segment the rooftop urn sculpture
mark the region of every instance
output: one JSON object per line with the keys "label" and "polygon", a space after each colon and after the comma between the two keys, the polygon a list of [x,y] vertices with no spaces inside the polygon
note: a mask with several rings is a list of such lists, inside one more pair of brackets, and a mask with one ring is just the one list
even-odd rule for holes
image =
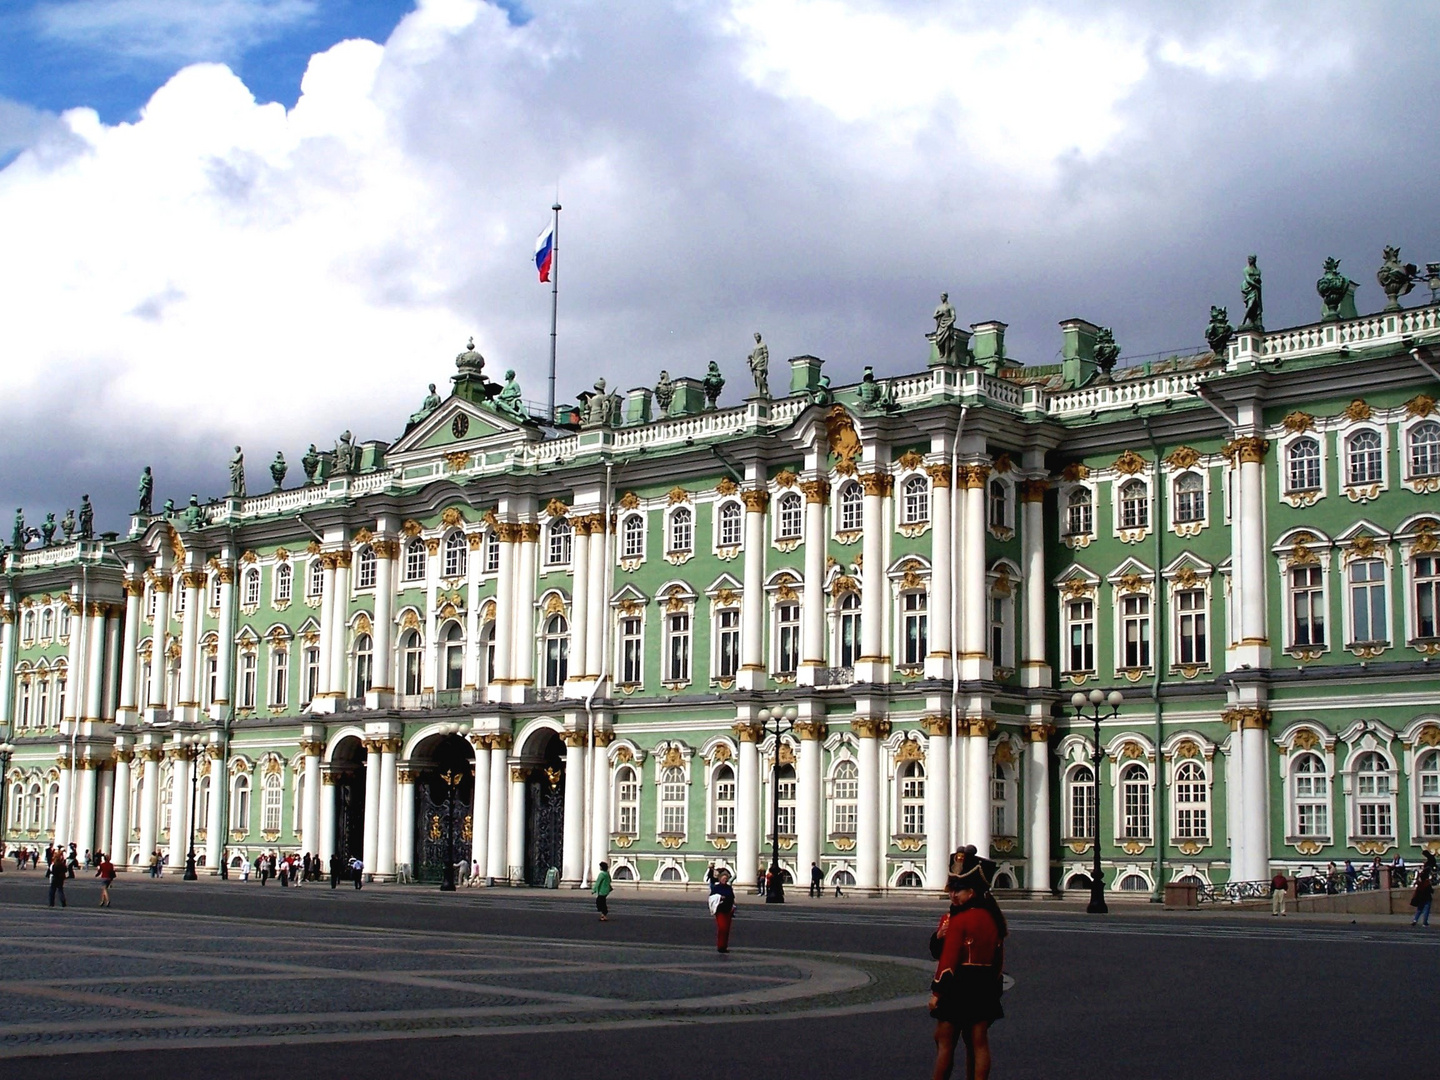
{"label": "rooftop urn sculpture", "polygon": [[355,448],[351,432],[347,428],[336,442],[334,453],[335,474],[343,476],[351,472],[354,465],[354,456]]}
{"label": "rooftop urn sculpture", "polygon": [[78,525],[80,538],[86,540],[93,539],[94,533],[94,516],[93,507],[90,502],[88,494],[82,494],[82,498],[79,513],[79,520]]}
{"label": "rooftop urn sculpture", "polygon": [[28,536],[23,513],[23,508],[17,508],[15,515],[12,534],[11,548],[16,551],[20,551],[25,548]]}
{"label": "rooftop urn sculpture", "polygon": [[70,540],[74,535],[76,528],[76,522],[75,513],[73,508],[67,508],[65,515],[61,521],[60,526],[66,540]]}
{"label": "rooftop urn sculpture", "polygon": [[769,353],[768,346],[763,343],[761,332],[754,332],[755,347],[748,356],[747,362],[755,382],[756,389],[755,394],[757,398],[767,400],[771,397],[768,386],[768,375]]}
{"label": "rooftop urn sculpture", "polygon": [[280,490],[283,486],[283,482],[288,470],[288,466],[282,451],[277,451],[276,455],[269,468],[274,484],[274,490]]}
{"label": "rooftop urn sculpture", "polygon": [[724,387],[725,380],[716,361],[713,360],[709,362],[706,374],[702,382],[703,391],[706,402],[706,410],[713,410],[717,408],[718,399]]}
{"label": "rooftop urn sculpture", "polygon": [[307,451],[302,457],[302,467],[308,484],[314,483],[320,460],[320,456],[315,444],[311,443]]}
{"label": "rooftop urn sculpture", "polygon": [[1347,295],[1351,284],[1346,276],[1338,271],[1340,260],[1333,257],[1326,257],[1324,264],[1324,272],[1316,283],[1316,289],[1323,302],[1322,321],[1332,321],[1339,318],[1339,309]]}
{"label": "rooftop urn sculpture", "polygon": [[1244,316],[1239,329],[1243,331],[1263,332],[1263,302],[1261,274],[1257,262],[1257,256],[1253,254],[1247,257],[1247,263],[1242,280],[1241,292],[1245,305]]}
{"label": "rooftop urn sculpture", "polygon": [[244,457],[240,445],[235,445],[234,454],[229,465],[230,481],[229,497],[234,498],[244,498],[246,494],[244,464]]}
{"label": "rooftop urn sculpture", "polygon": [[1107,327],[1103,327],[1098,330],[1093,347],[1093,357],[1100,372],[1100,382],[1110,382],[1111,375],[1120,354],[1120,348],[1115,341],[1112,330]]}
{"label": "rooftop urn sculpture", "polygon": [[1387,298],[1385,311],[1390,312],[1403,310],[1398,298],[1407,294],[1413,289],[1417,276],[1417,266],[1413,264],[1400,262],[1400,249],[1396,246],[1385,246],[1383,254],[1384,261],[1376,276],[1379,283]]}
{"label": "rooftop urn sculpture", "polygon": [[429,383],[428,388],[428,395],[423,399],[420,409],[410,415],[407,426],[407,430],[425,419],[440,407],[441,399],[437,392],[435,383]]}
{"label": "rooftop urn sculpture", "polygon": [[529,418],[524,406],[522,392],[513,369],[507,369],[505,376],[505,384],[493,401],[496,411],[512,419],[528,422]]}
{"label": "rooftop urn sculpture", "polygon": [[151,467],[147,465],[143,469],[138,486],[138,514],[148,516],[153,513],[153,476]]}
{"label": "rooftop urn sculpture", "polygon": [[659,409],[659,417],[663,418],[667,415],[675,394],[675,388],[667,370],[662,369],[657,383],[654,389],[654,400]]}
{"label": "rooftop urn sculpture", "polygon": [[1205,337],[1211,349],[1217,356],[1223,354],[1226,348],[1233,337],[1234,331],[1228,320],[1228,313],[1225,307],[1211,306],[1210,321],[1205,332]]}
{"label": "rooftop urn sculpture", "polygon": [[40,528],[40,532],[43,546],[47,547],[51,545],[57,528],[55,520],[55,514],[52,512],[47,514]]}
{"label": "rooftop urn sculpture", "polygon": [[959,335],[955,332],[956,313],[948,298],[948,292],[942,292],[939,303],[933,314],[935,329],[925,336],[931,343],[939,360],[947,364],[957,364],[961,362]]}

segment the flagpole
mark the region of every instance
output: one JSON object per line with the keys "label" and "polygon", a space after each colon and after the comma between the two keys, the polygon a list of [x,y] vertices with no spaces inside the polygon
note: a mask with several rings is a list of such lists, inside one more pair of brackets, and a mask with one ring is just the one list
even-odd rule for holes
{"label": "flagpole", "polygon": [[550,357],[547,423],[551,424],[555,422],[556,382],[556,352],[558,301],[558,217],[561,207],[558,200],[551,206],[554,216],[552,238],[551,270],[550,274],[552,286],[552,319],[550,337]]}

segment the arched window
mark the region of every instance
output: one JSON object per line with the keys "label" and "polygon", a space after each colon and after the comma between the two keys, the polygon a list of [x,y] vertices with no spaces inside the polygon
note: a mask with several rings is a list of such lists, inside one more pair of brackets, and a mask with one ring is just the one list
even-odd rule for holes
{"label": "arched window", "polygon": [[569,522],[562,517],[553,518],[548,527],[548,539],[546,557],[546,564],[552,566],[569,566],[572,560],[573,533]]}
{"label": "arched window", "polygon": [[356,589],[372,589],[376,586],[377,566],[376,554],[371,546],[367,545],[360,550],[356,560]]}
{"label": "arched window", "polygon": [[1414,557],[1412,577],[1414,596],[1415,637],[1434,639],[1440,633],[1440,560],[1432,555]]}
{"label": "arched window", "polygon": [[544,662],[544,686],[549,687],[562,687],[568,676],[568,648],[569,642],[568,623],[564,616],[556,613],[546,620],[542,642],[542,650]]}
{"label": "arched window", "polygon": [[1309,436],[1293,440],[1287,451],[1287,492],[1299,492],[1318,490],[1321,486],[1321,452],[1318,440]]}
{"label": "arched window", "polygon": [[1192,472],[1186,472],[1177,477],[1174,483],[1174,519],[1176,523],[1190,523],[1203,521],[1205,517],[1204,480],[1200,475]]}
{"label": "arched window", "polygon": [[401,668],[405,695],[415,695],[423,692],[423,644],[419,631],[411,628],[403,633],[400,640]]}
{"label": "arched window", "polygon": [[274,571],[273,583],[274,599],[276,604],[286,604],[291,600],[292,592],[293,571],[289,563],[278,563]]}
{"label": "arched window", "polygon": [[1357,559],[1348,566],[1351,622],[1351,640],[1356,643],[1388,643],[1390,636],[1386,600],[1386,563],[1379,559]]}
{"label": "arched window", "polygon": [[902,486],[902,524],[920,524],[930,520],[930,493],[928,481],[925,477],[916,475],[907,479]]}
{"label": "arched window", "polygon": [[360,634],[355,638],[354,693],[355,698],[363,697],[372,685],[373,667],[373,642],[370,634]]}
{"label": "arched window", "polygon": [[616,867],[612,876],[612,881],[631,881],[635,880],[634,872],[630,866],[621,864]]}
{"label": "arched window", "polygon": [[686,786],[683,768],[669,767],[661,771],[659,786],[659,795],[661,824],[660,831],[661,835],[682,836],[686,833]]}
{"label": "arched window", "polygon": [[452,621],[446,627],[441,636],[441,690],[461,690],[464,682],[464,634],[460,623]]}
{"label": "arched window", "polygon": [[18,723],[20,727],[30,727],[32,719],[32,684],[29,677],[22,672],[19,679],[17,709]]}
{"label": "arched window", "polygon": [[742,542],[742,511],[739,503],[731,501],[721,504],[719,515],[719,537],[718,546],[725,547],[739,547]]}
{"label": "arched window", "polygon": [[1355,809],[1356,835],[1363,838],[1394,838],[1393,792],[1388,762],[1379,754],[1373,751],[1361,754],[1355,767]]}
{"label": "arched window", "polygon": [[1294,821],[1295,835],[1303,837],[1330,837],[1329,812],[1329,780],[1323,760],[1318,754],[1306,752],[1295,755],[1290,766],[1294,806]]}
{"label": "arched window", "polygon": [[1151,835],[1151,790],[1149,774],[1145,767],[1138,763],[1130,763],[1121,770],[1122,824],[1121,839],[1149,839]]}
{"label": "arched window", "polygon": [[33,610],[26,610],[22,619],[22,640],[28,643],[34,640],[35,636],[35,614]]}
{"label": "arched window", "polygon": [[317,556],[311,558],[307,565],[307,596],[319,598],[323,593],[324,567],[321,558]]}
{"label": "arched window", "polygon": [[1409,449],[1410,471],[1412,477],[1426,477],[1440,475],[1440,423],[1428,420],[1411,427],[1409,434]]}
{"label": "arched window", "polygon": [[[44,828],[51,831],[55,830],[59,821],[60,803],[60,788],[57,781],[49,786],[48,797],[48,807],[47,820]],[[168,815],[170,800],[166,799],[165,808]]]}
{"label": "arched window", "polygon": [[209,808],[211,796],[211,776],[207,774],[199,779],[196,815],[197,829],[199,822],[207,822],[209,818]]}
{"label": "arched window", "polygon": [[679,868],[673,865],[667,865],[661,871],[659,879],[662,882],[679,883],[685,880]]}
{"label": "arched window", "polygon": [[270,691],[268,704],[273,707],[282,707],[288,703],[289,676],[289,654],[287,646],[282,643],[278,643],[271,651]]}
{"label": "arched window", "polygon": [[281,776],[277,773],[271,773],[265,777],[263,784],[262,832],[278,832],[281,828],[283,801],[283,784]]}
{"label": "arched window", "polygon": [[988,523],[991,528],[1004,529],[1009,527],[1008,487],[1002,480],[993,479],[988,482],[987,493]]}
{"label": "arched window", "polygon": [[485,573],[490,574],[498,572],[500,567],[500,540],[497,532],[492,529],[487,531],[485,538]]}
{"label": "arched window", "polygon": [[1149,506],[1148,491],[1144,481],[1137,479],[1131,479],[1120,486],[1120,529],[1142,529],[1149,527]]}
{"label": "arched window", "polygon": [[863,526],[863,494],[860,485],[851,480],[840,489],[838,504],[838,532],[859,532]]}
{"label": "arched window", "polygon": [[250,777],[242,772],[233,779],[231,791],[230,822],[232,829],[248,832],[250,828],[251,798]]}
{"label": "arched window", "polygon": [[796,835],[796,800],[797,790],[795,768],[789,765],[784,765],[779,768],[772,781],[777,783],[776,791],[779,795],[772,810],[775,815],[773,823],[778,829],[779,836],[792,836]]}
{"label": "arched window", "polygon": [[693,514],[687,507],[679,507],[671,513],[669,521],[668,553],[684,553],[693,550]]}
{"label": "arched window", "polygon": [[1090,766],[1081,764],[1073,767],[1068,776],[1068,797],[1066,807],[1067,839],[1080,840],[1094,840],[1097,834],[1097,805],[1094,772]]}
{"label": "arched window", "polygon": [[50,708],[50,683],[49,679],[42,670],[37,676],[36,687],[36,707],[35,712],[39,728],[51,726],[52,720]]}
{"label": "arched window", "polygon": [[1351,485],[1369,484],[1381,482],[1383,471],[1383,461],[1382,440],[1379,433],[1371,429],[1362,429],[1351,436],[1347,442],[1347,482]]}
{"label": "arched window", "polygon": [[15,782],[10,789],[9,804],[16,817],[16,827],[23,829],[30,827],[25,817],[26,806],[25,801],[25,792],[23,783]]}
{"label": "arched window", "polygon": [[904,763],[899,772],[899,832],[903,835],[923,835],[925,831],[925,772],[923,764],[917,760]]}
{"label": "arched window", "polygon": [[[320,651],[317,645],[307,645],[302,654],[303,674],[303,704],[307,704],[315,700],[319,693],[319,663]],[[218,668],[215,675],[218,687]]]}
{"label": "arched window", "polygon": [[691,634],[691,614],[687,611],[678,611],[666,614],[664,628],[665,641],[664,664],[664,681],[672,683],[688,682],[690,678]]}
{"label": "arched window", "polygon": [[615,830],[617,834],[625,836],[639,836],[639,782],[637,770],[632,765],[623,765],[616,772]]}
{"label": "arched window", "polygon": [[1080,536],[1089,535],[1093,530],[1093,503],[1090,489],[1083,487],[1076,487],[1067,496],[1065,532],[1067,536]]}
{"label": "arched window", "polygon": [[643,559],[645,554],[645,524],[643,516],[638,514],[632,514],[625,518],[622,531],[622,558],[629,559]]}
{"label": "arched window", "polygon": [[800,539],[803,529],[803,507],[801,496],[794,492],[788,492],[780,497],[778,501],[777,539],[781,540]]}
{"label": "arched window", "polygon": [[734,770],[727,763],[715,769],[712,775],[714,815],[713,824],[713,833],[723,836],[733,836],[735,832],[736,796],[736,782]]}
{"label": "arched window", "polygon": [[919,874],[912,869],[901,874],[896,880],[896,886],[900,888],[914,888],[918,889],[923,887],[923,883]]}
{"label": "arched window", "polygon": [[831,879],[831,883],[837,886],[846,887],[853,887],[856,882],[854,875],[849,870],[839,869],[834,872]]}
{"label": "arched window", "polygon": [[1005,763],[996,760],[992,765],[991,794],[992,836],[1014,836],[1017,832],[1018,822],[1015,810],[1015,784],[1009,768]]}
{"label": "arched window", "polygon": [[833,821],[833,834],[841,836],[855,836],[858,830],[858,767],[853,761],[845,760],[837,765],[834,772],[832,805]]}
{"label": "arched window", "polygon": [[208,579],[208,607],[215,610],[220,607],[223,583],[220,573],[212,573]]}
{"label": "arched window", "polygon": [[[27,828],[34,830],[42,829],[43,803],[43,794],[41,784],[37,780],[30,785],[26,810]],[[138,816],[134,820],[138,820]]]}
{"label": "arched window", "polygon": [[446,536],[443,548],[443,577],[448,578],[458,578],[466,576],[468,545],[464,532],[455,529]]}
{"label": "arched window", "polygon": [[47,607],[42,611],[41,628],[41,637],[45,639],[51,639],[54,635],[54,614],[52,608]]}
{"label": "arched window", "polygon": [[415,537],[408,542],[405,547],[404,580],[408,582],[423,581],[426,575],[426,569],[427,555],[425,543],[421,538]]}
{"label": "arched window", "polygon": [[1119,891],[1144,892],[1149,891],[1149,884],[1141,874],[1130,873],[1121,878],[1118,885]]}
{"label": "arched window", "polygon": [[1418,794],[1418,813],[1419,835],[1427,837],[1440,837],[1440,751],[1431,750],[1418,759],[1416,770],[1416,786]]}
{"label": "arched window", "polygon": [[261,577],[260,570],[254,566],[246,570],[243,577],[242,590],[242,604],[247,607],[257,607],[260,601],[261,587]]}
{"label": "arched window", "polygon": [[1183,760],[1176,769],[1174,776],[1174,836],[1178,839],[1207,839],[1209,835],[1209,789],[1203,765],[1196,760]]}
{"label": "arched window", "polygon": [[839,647],[837,652],[840,667],[849,667],[854,665],[861,655],[861,599],[858,593],[851,590],[842,595],[839,605],[838,627]]}

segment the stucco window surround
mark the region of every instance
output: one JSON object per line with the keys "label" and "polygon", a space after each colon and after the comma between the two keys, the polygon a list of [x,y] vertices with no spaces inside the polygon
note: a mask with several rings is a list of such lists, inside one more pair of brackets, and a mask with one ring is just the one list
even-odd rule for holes
{"label": "stucco window surround", "polygon": [[1198,463],[1185,468],[1166,468],[1164,480],[1168,487],[1169,497],[1165,500],[1169,532],[1180,537],[1193,537],[1199,535],[1211,523],[1211,470]]}
{"label": "stucco window surround", "polygon": [[999,559],[987,571],[986,619],[986,648],[994,666],[994,677],[998,680],[1009,678],[1016,668],[1017,600],[1020,594],[1021,576],[1019,565],[1008,559]]}
{"label": "stucco window surround", "polygon": [[923,669],[931,631],[931,619],[938,616],[930,610],[929,595],[931,568],[927,559],[914,555],[906,555],[895,561],[887,571],[891,608],[889,620],[895,639],[892,645],[897,674],[919,674]]}
{"label": "stucco window surround", "polygon": [[929,530],[933,513],[933,493],[930,478],[923,468],[902,468],[896,475],[893,494],[896,529],[901,535],[912,538],[920,536]]}
{"label": "stucco window surround", "polygon": [[741,607],[742,585],[727,574],[717,579],[706,591],[709,610],[709,684],[727,690],[733,686],[741,664]]}
{"label": "stucco window surround", "polygon": [[1329,471],[1331,467],[1329,434],[1322,428],[1312,426],[1280,436],[1276,440],[1277,451],[1275,457],[1279,471],[1279,491],[1281,500],[1292,507],[1309,506],[1326,497],[1329,485]]}
{"label": "stucco window surround", "polygon": [[1421,514],[1408,519],[1396,532],[1394,538],[1400,545],[1400,563],[1402,586],[1404,593],[1403,630],[1407,645],[1426,655],[1440,655],[1440,518]]}
{"label": "stucco window surround", "polygon": [[1060,485],[1057,494],[1057,505],[1059,512],[1060,541],[1072,549],[1084,549],[1096,538],[1095,525],[1098,506],[1098,485],[1092,482],[1074,482]]}
{"label": "stucco window surround", "polygon": [[1391,447],[1389,426],[1376,420],[1366,420],[1342,424],[1335,434],[1342,493],[1353,503],[1366,503],[1378,497],[1388,486],[1391,467]]}
{"label": "stucco window surround", "polygon": [[1347,751],[1342,764],[1341,780],[1346,816],[1347,843],[1364,855],[1382,854],[1395,843],[1400,834],[1398,815],[1399,772],[1392,749],[1396,734],[1374,721],[1360,721],[1339,736]]}
{"label": "stucco window surround", "polygon": [[617,687],[627,694],[643,687],[647,656],[646,643],[648,599],[628,584],[611,603],[613,623],[612,638],[614,651],[612,669]]}
{"label": "stucco window surround", "polygon": [[690,822],[691,784],[693,779],[692,762],[696,752],[678,739],[659,743],[649,754],[653,767],[653,788],[655,800],[655,840],[666,848],[678,848],[688,840]]}
{"label": "stucco window surround", "polygon": [[1112,512],[1113,535],[1123,543],[1134,544],[1145,540],[1155,527],[1156,504],[1153,466],[1145,461],[1137,471],[1114,470],[1109,486]]}
{"label": "stucco window surround", "polygon": [[829,771],[825,778],[826,835],[831,844],[843,851],[853,850],[858,828],[859,766],[849,739],[838,742],[831,756]]}
{"label": "stucco window surround", "polygon": [[378,578],[378,562],[373,546],[364,543],[357,551],[354,559],[353,582],[353,593],[374,593]]}
{"label": "stucco window surround", "polygon": [[468,543],[465,533],[460,528],[454,528],[445,535],[440,545],[442,562],[441,567],[441,577],[446,580],[450,588],[458,587],[462,579],[466,576],[468,563]]}
{"label": "stucco window surround", "polygon": [[1099,576],[1083,567],[1072,567],[1065,576],[1053,582],[1057,589],[1061,632],[1060,671],[1075,685],[1081,685],[1097,673],[1099,641]]}
{"label": "stucco window surround", "polygon": [[573,530],[569,521],[564,515],[556,515],[548,518],[545,523],[542,541],[542,572],[553,570],[569,570],[572,564],[573,546]]}
{"label": "stucco window surround", "polygon": [[1363,520],[1350,528],[1335,541],[1340,553],[1340,583],[1343,599],[1341,614],[1345,648],[1364,660],[1377,656],[1394,645],[1393,548],[1387,535]]}
{"label": "stucco window surround", "polygon": [[1184,854],[1194,855],[1213,844],[1216,832],[1214,788],[1214,767],[1215,743],[1194,732],[1179,732],[1169,738],[1161,749],[1164,761],[1165,795],[1169,801],[1167,817],[1171,843]]}
{"label": "stucco window surround", "polygon": [[261,597],[261,571],[259,567],[251,565],[245,568],[241,575],[240,605],[245,614],[253,614],[258,608]]}
{"label": "stucco window surround", "polygon": [[744,541],[744,504],[736,497],[726,496],[713,503],[712,526],[713,539],[712,543],[714,554],[722,561],[730,561],[736,558],[742,549]]}
{"label": "stucco window surround", "polygon": [[669,506],[664,512],[663,521],[665,550],[664,555],[665,560],[673,565],[682,565],[694,557],[695,548],[696,507],[688,502]]}
{"label": "stucco window surround", "polygon": [[1400,734],[1404,774],[1409,777],[1407,806],[1410,842],[1417,845],[1429,844],[1440,839],[1440,715],[1434,712],[1417,717]]}
{"label": "stucco window surround", "polygon": [[661,640],[660,673],[662,685],[669,690],[680,691],[696,679],[695,665],[696,613],[698,595],[686,583],[675,581],[662,587],[658,595]]}
{"label": "stucco window surround", "polygon": [[848,544],[857,542],[862,534],[863,524],[863,490],[859,482],[853,478],[842,478],[834,488],[832,509],[833,537],[837,543]]}
{"label": "stucco window surround", "polygon": [[648,516],[642,509],[622,513],[617,523],[619,562],[621,569],[626,572],[634,572],[645,562],[648,538]]}
{"label": "stucco window surround", "polygon": [[1073,733],[1063,738],[1056,751],[1059,762],[1060,828],[1060,841],[1074,854],[1082,854],[1089,850],[1094,840],[1099,802],[1091,757],[1092,747],[1088,738],[1078,733]]}
{"label": "stucco window surround", "polygon": [[1401,461],[1402,487],[1418,493],[1432,493],[1440,490],[1440,414],[1431,409],[1421,413],[1413,413],[1399,424],[1398,433]]}
{"label": "stucco window surround", "polygon": [[[1323,534],[1309,529],[1293,529],[1282,535],[1272,548],[1280,578],[1282,637],[1285,650],[1296,660],[1313,660],[1334,648],[1336,625],[1332,617],[1332,562],[1338,564],[1331,540]],[[1317,616],[1322,633],[1317,641]]]}
{"label": "stucco window surround", "polygon": [[1155,757],[1151,743],[1138,734],[1125,733],[1115,737],[1106,749],[1106,760],[1102,767],[1107,771],[1111,789],[1114,841],[1126,854],[1136,855],[1154,843]]}
{"label": "stucco window surround", "polygon": [[1214,668],[1216,647],[1223,647],[1213,614],[1214,604],[1213,588],[1216,575],[1215,567],[1186,552],[1170,564],[1162,573],[1166,591],[1166,614],[1169,621],[1166,645],[1168,653],[1165,659],[1169,671],[1189,679]]}
{"label": "stucco window surround", "polygon": [[769,624],[768,633],[769,669],[776,682],[787,683],[795,680],[801,658],[801,624],[802,620],[803,584],[797,573],[788,569],[782,569],[771,575],[765,586]]}
{"label": "stucco window surround", "polygon": [[728,849],[735,838],[738,814],[738,762],[736,748],[731,740],[724,736],[710,740],[703,748],[701,754],[705,767],[705,804],[706,839],[714,847],[721,850]]}
{"label": "stucco window surround", "polygon": [[992,848],[1002,854],[1016,851],[1022,831],[1020,817],[1019,763],[1024,746],[1012,735],[998,735],[991,748],[991,760],[989,802],[991,821]]}
{"label": "stucco window surround", "polygon": [[772,547],[782,552],[790,552],[795,550],[804,542],[805,506],[803,495],[794,488],[788,489],[781,487],[770,505],[769,521]]}
{"label": "stucco window surround", "polygon": [[985,508],[987,532],[993,537],[1002,542],[1011,540],[1015,537],[1017,496],[1015,483],[1008,470],[1003,473],[997,471],[988,478],[986,484]]}
{"label": "stucco window surround", "polygon": [[1116,675],[1135,683],[1154,670],[1157,635],[1154,624],[1155,610],[1155,573],[1138,560],[1128,559],[1105,579],[1110,586],[1113,650],[1113,663]]}

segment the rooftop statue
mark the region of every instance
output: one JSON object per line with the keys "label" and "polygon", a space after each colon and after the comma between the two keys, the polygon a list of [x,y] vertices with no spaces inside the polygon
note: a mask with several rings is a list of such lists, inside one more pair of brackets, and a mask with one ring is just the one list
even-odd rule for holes
{"label": "rooftop statue", "polygon": [[62,519],[60,525],[65,538],[68,542],[73,536],[76,529],[76,522],[75,513],[73,508],[68,508],[65,515]]}
{"label": "rooftop statue", "polygon": [[229,497],[234,498],[244,498],[246,494],[244,464],[242,448],[238,445],[234,449],[235,453],[231,460],[229,469],[230,475],[230,484]]}
{"label": "rooftop statue", "polygon": [[28,536],[22,508],[17,508],[15,515],[12,534],[11,548],[16,551],[24,550]]}
{"label": "rooftop statue", "polygon": [[516,378],[516,372],[512,369],[507,369],[505,376],[505,384],[493,401],[496,411],[515,420],[528,421],[529,417],[524,406],[521,389]]}
{"label": "rooftop statue", "polygon": [[659,418],[663,418],[667,415],[675,394],[675,389],[667,370],[662,369],[659,379],[654,389],[654,400],[659,409]]}
{"label": "rooftop statue", "polygon": [[948,364],[959,364],[964,358],[960,353],[960,339],[955,330],[956,314],[948,299],[948,292],[943,292],[933,315],[935,330],[925,336],[931,342],[939,359]]}
{"label": "rooftop statue", "polygon": [[79,535],[81,539],[91,540],[94,534],[93,523],[94,516],[92,504],[90,502],[88,494],[83,494],[79,512]]}
{"label": "rooftop statue", "polygon": [[1339,318],[1339,309],[1348,294],[1350,283],[1347,277],[1339,271],[1340,260],[1333,257],[1326,257],[1324,264],[1324,272],[1316,283],[1316,289],[1322,300],[1323,305],[1322,322]]}
{"label": "rooftop statue", "polygon": [[274,489],[279,490],[283,487],[283,483],[288,470],[288,466],[282,451],[278,451],[269,468],[274,484]]}
{"label": "rooftop statue", "polygon": [[1101,381],[1109,381],[1112,372],[1118,359],[1120,348],[1115,341],[1112,330],[1108,326],[1098,330],[1093,348],[1093,356],[1097,367],[1101,374]]}
{"label": "rooftop statue", "polygon": [[55,520],[55,514],[52,512],[47,514],[40,528],[40,532],[43,546],[47,547],[51,545],[57,528]]}
{"label": "rooftop statue", "polygon": [[868,365],[863,368],[862,379],[857,389],[857,393],[862,406],[868,409],[874,409],[879,405],[882,394],[882,386],[875,378],[872,366]]}
{"label": "rooftop statue", "polygon": [[204,513],[199,504],[197,495],[192,493],[188,504],[183,514],[183,527],[185,531],[192,531],[204,525]]}
{"label": "rooftop statue", "polygon": [[458,370],[463,374],[480,374],[483,370],[485,363],[483,356],[475,349],[473,335],[468,339],[467,350],[457,355],[455,362]]}
{"label": "rooftop statue", "polygon": [[1212,351],[1218,355],[1223,354],[1233,336],[1234,331],[1228,320],[1227,309],[1223,307],[1211,306],[1210,322],[1205,331],[1205,337]]}
{"label": "rooftop statue", "polygon": [[707,372],[702,382],[703,392],[705,397],[707,410],[713,410],[717,407],[718,399],[723,389],[725,381],[717,362],[712,360],[708,364]]}
{"label": "rooftop statue", "polygon": [[1379,283],[1387,298],[1386,312],[1402,310],[1399,298],[1407,294],[1413,289],[1417,276],[1417,268],[1415,264],[1401,264],[1400,259],[1400,248],[1393,246],[1385,246],[1383,254],[1384,261],[1376,276]]}
{"label": "rooftop statue", "polygon": [[593,391],[584,403],[584,416],[581,427],[589,429],[613,426],[617,410],[618,396],[608,393],[604,377],[595,382]]}
{"label": "rooftop statue", "polygon": [[1263,303],[1261,273],[1257,263],[1257,256],[1253,254],[1247,257],[1247,265],[1243,276],[1241,290],[1245,306],[1244,316],[1239,328],[1242,331],[1263,332]]}
{"label": "rooftop statue", "polygon": [[151,467],[147,465],[143,469],[138,486],[138,514],[148,516],[153,513],[153,476]]}
{"label": "rooftop statue", "polygon": [[768,400],[771,396],[768,387],[768,375],[769,353],[768,346],[763,343],[761,332],[755,332],[754,337],[756,345],[747,358],[747,362],[755,382],[757,398]]}
{"label": "rooftop statue", "polygon": [[819,378],[817,387],[811,394],[811,403],[820,406],[828,406],[833,399],[830,384],[831,380],[828,375],[822,374]]}
{"label": "rooftop statue", "polygon": [[436,384],[430,383],[428,387],[428,394],[423,400],[420,409],[410,415],[407,426],[407,430],[425,419],[439,408],[442,401],[436,391]]}
{"label": "rooftop statue", "polygon": [[167,519],[173,518],[175,513],[174,498],[167,498],[164,503],[162,509],[163,516]]}
{"label": "rooftop statue", "polygon": [[336,444],[334,453],[335,475],[347,475],[351,471],[354,464],[354,453],[355,449],[351,432],[347,429],[343,432]]}
{"label": "rooftop statue", "polygon": [[302,457],[302,467],[308,484],[314,483],[320,460],[320,456],[315,444],[311,443],[307,451]]}

